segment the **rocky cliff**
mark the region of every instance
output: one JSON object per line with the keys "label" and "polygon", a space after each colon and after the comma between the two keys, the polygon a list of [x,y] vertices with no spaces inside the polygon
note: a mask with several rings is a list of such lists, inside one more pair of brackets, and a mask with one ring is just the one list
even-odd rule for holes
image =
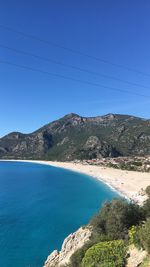
{"label": "rocky cliff", "polygon": [[150,155],[150,120],[146,120],[132,116],[115,114],[108,114],[104,116],[90,117],[82,117],[76,114],[71,113],[56,121],[50,123],[30,134],[23,134],[18,132],[14,132],[7,135],[0,139],[0,158],[33,159],[39,159],[62,160],[87,159],[106,157],[111,157],[135,155]]}
{"label": "rocky cliff", "polygon": [[91,235],[91,230],[88,228],[79,228],[77,231],[69,235],[64,241],[62,246],[61,251],[54,250],[48,257],[45,263],[44,267],[59,267],[63,265],[68,264],[73,253],[80,248],[87,242],[88,242]]}

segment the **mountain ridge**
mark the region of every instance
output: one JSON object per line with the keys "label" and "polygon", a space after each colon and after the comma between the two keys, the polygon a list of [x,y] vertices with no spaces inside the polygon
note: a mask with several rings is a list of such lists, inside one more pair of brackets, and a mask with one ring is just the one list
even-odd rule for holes
{"label": "mountain ridge", "polygon": [[112,157],[134,155],[150,155],[150,120],[129,115],[109,113],[105,115],[93,117],[83,117],[74,113],[69,113],[61,118],[53,121],[45,125],[31,133],[26,134],[19,132],[11,132],[0,139],[0,158],[32,159],[68,160],[81,159],[86,159],[106,157]]}

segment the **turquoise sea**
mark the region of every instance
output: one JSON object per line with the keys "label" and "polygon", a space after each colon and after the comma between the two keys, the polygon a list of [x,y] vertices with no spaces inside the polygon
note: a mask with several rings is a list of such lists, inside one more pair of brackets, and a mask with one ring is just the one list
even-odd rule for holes
{"label": "turquoise sea", "polygon": [[60,249],[63,239],[69,234],[88,222],[92,215],[98,211],[102,203],[115,197],[118,197],[117,193],[113,191],[108,187],[102,183],[88,176],[59,168],[52,167],[33,163],[5,162],[0,161],[0,166],[0,267],[42,267],[44,262],[51,251],[55,249]]}

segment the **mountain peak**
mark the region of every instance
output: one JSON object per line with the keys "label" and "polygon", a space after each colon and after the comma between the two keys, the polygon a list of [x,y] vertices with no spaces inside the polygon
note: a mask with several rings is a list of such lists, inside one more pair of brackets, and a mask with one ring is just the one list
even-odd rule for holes
{"label": "mountain peak", "polygon": [[110,119],[110,120],[115,118],[116,116],[116,115],[112,113],[107,113],[109,114],[104,115],[104,117]]}
{"label": "mountain peak", "polygon": [[69,118],[67,119],[75,118],[79,118],[80,116],[78,114],[74,113],[68,113],[70,114],[66,114],[63,118]]}
{"label": "mountain peak", "polygon": [[121,156],[136,155],[150,155],[150,121],[144,120],[128,115],[116,114],[110,113],[102,116],[92,117],[83,117],[73,113],[69,113],[62,118],[52,122],[44,126],[33,133],[29,134],[23,134],[14,132],[0,139],[0,158],[16,158],[39,159],[62,160],[87,159],[123,155]]}

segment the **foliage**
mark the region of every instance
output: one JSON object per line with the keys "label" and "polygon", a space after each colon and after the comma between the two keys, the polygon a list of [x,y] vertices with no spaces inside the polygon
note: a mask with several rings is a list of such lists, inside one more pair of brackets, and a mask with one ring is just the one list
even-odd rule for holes
{"label": "foliage", "polygon": [[80,267],[81,265],[81,263],[86,251],[94,244],[91,242],[87,242],[89,243],[86,243],[83,247],[79,249],[71,256],[71,261],[70,259],[71,265],[71,267],[78,267],[76,266]]}
{"label": "foliage", "polygon": [[133,171],[140,171],[140,168],[137,167],[142,167],[142,162],[138,161],[132,161],[134,160],[127,162],[121,162],[117,164],[115,164],[110,162],[106,165],[109,167],[110,167],[118,169]]}
{"label": "foliage", "polygon": [[121,240],[117,240],[113,241],[107,242],[102,242],[95,245],[88,249],[82,261],[82,267],[99,267],[97,266],[106,267],[123,267],[125,263],[126,253],[126,247],[123,241]]}
{"label": "foliage", "polygon": [[107,167],[108,167],[112,168],[110,167],[117,169],[119,169],[121,167],[116,164],[109,162],[107,165]]}
{"label": "foliage", "polygon": [[141,248],[141,244],[139,234],[139,226],[134,226],[134,225],[129,229],[128,233],[129,239],[129,244],[133,244],[136,246],[134,247]]}
{"label": "foliage", "polygon": [[[90,221],[90,225],[92,225],[93,229],[92,235],[90,241],[72,255],[71,260],[71,265],[68,267],[99,267],[119,267],[125,265],[115,265],[118,264],[124,264],[124,261],[119,263],[113,262],[113,258],[109,261],[105,254],[108,249],[108,253],[112,250],[107,247],[109,243],[109,248],[111,248],[111,244],[115,244],[115,240],[120,239],[129,240],[129,244],[134,244],[138,248],[144,247],[150,254],[150,219],[147,218],[150,217],[150,187],[147,187],[146,192],[149,197],[145,202],[143,207],[140,207],[132,202],[128,202],[123,199],[116,199],[111,202],[106,202],[103,206],[98,214]],[[107,249],[102,250],[105,256],[106,262],[98,262],[101,258],[101,253],[103,244]],[[147,219],[147,220],[144,224],[140,225],[140,224]]]}
{"label": "foliage", "polygon": [[130,163],[136,166],[142,166],[142,162],[138,161],[133,161]]}
{"label": "foliage", "polygon": [[109,235],[106,235],[102,233],[100,234],[95,231],[93,231],[89,242],[86,243],[83,247],[79,249],[71,256],[71,261],[70,259],[71,265],[71,267],[80,267],[81,265],[82,259],[83,259],[86,252],[89,248],[96,244],[100,242],[102,242],[110,240],[110,239]]}
{"label": "foliage", "polygon": [[145,215],[146,218],[149,218],[150,216],[150,186],[147,186],[146,190],[145,190],[148,197],[146,201],[144,203],[143,207],[143,211]]}
{"label": "foliage", "polygon": [[143,211],[144,213],[146,218],[150,217],[150,196],[145,202],[143,206]]}
{"label": "foliage", "polygon": [[146,219],[148,220],[140,227],[139,232],[140,240],[142,245],[145,250],[147,250],[148,253],[150,253],[150,219]]}
{"label": "foliage", "polygon": [[150,196],[150,186],[147,186],[146,190],[145,190],[147,195],[148,195],[149,198]]}
{"label": "foliage", "polygon": [[95,231],[100,235],[105,235],[107,238],[107,240],[122,239],[123,239],[127,238],[128,230],[132,225],[137,225],[143,218],[143,213],[141,208],[137,205],[133,203],[128,203],[127,201],[123,200],[117,200],[117,199],[110,202],[106,202],[97,215],[91,220],[90,224],[94,227],[94,231]]}
{"label": "foliage", "polygon": [[121,163],[120,166],[121,169],[123,170],[136,171],[137,169],[138,168],[130,163]]}

